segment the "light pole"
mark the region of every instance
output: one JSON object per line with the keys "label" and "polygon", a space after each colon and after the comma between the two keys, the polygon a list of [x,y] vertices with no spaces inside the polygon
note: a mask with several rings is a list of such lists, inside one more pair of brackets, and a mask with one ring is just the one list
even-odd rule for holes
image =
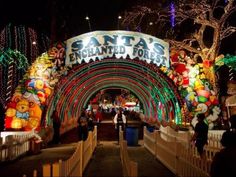
{"label": "light pole", "polygon": [[89,31],[92,31],[90,21],[90,17],[89,19],[88,14],[85,18],[85,19],[88,23],[89,29]]}
{"label": "light pole", "polygon": [[120,27],[120,21],[122,18],[123,17],[119,15],[118,18],[118,22],[117,27],[118,31]]}
{"label": "light pole", "polygon": [[147,25],[146,30],[147,35],[149,32],[149,27],[153,26],[153,22],[151,20]]}

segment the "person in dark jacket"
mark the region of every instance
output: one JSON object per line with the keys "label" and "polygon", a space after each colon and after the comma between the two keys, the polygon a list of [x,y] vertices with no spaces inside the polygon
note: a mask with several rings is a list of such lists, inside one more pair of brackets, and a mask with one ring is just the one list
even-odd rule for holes
{"label": "person in dark jacket", "polygon": [[221,176],[230,177],[235,177],[236,175],[236,165],[235,167],[236,161],[236,115],[232,115],[229,120],[230,120],[230,129],[225,131],[222,136],[221,141],[221,143],[224,148],[217,152],[214,157],[211,165],[210,176],[213,177],[223,177]]}
{"label": "person in dark jacket", "polygon": [[56,109],[53,111],[52,117],[53,121],[53,131],[54,129],[53,141],[55,144],[59,144],[60,142],[60,129],[61,123],[59,115]]}
{"label": "person in dark jacket", "polygon": [[93,111],[91,110],[89,111],[88,112],[88,131],[93,131],[94,129],[94,122],[95,116]]}
{"label": "person in dark jacket", "polygon": [[214,157],[211,165],[210,176],[213,177],[236,177],[236,136],[236,132],[231,130],[228,130],[223,133],[221,141],[222,146],[224,146],[224,148],[219,151],[221,152],[217,152]]}
{"label": "person in dark jacket", "polygon": [[194,130],[194,134],[192,138],[192,141],[196,142],[195,143],[196,148],[197,146],[197,150],[201,158],[205,158],[204,147],[207,143],[208,139],[208,125],[204,122],[205,116],[205,114],[203,113],[201,113],[197,115],[198,121],[198,122],[195,127]]}
{"label": "person in dark jacket", "polygon": [[85,111],[84,109],[78,119],[78,135],[79,141],[83,140],[84,141],[87,139],[88,135],[88,119]]}

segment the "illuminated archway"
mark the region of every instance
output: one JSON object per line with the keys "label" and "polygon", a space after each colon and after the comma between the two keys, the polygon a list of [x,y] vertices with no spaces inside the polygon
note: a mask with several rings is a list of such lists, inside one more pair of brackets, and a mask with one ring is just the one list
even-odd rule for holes
{"label": "illuminated archway", "polygon": [[152,117],[156,118],[160,121],[173,121],[177,124],[181,124],[184,118],[182,114],[180,113],[183,102],[177,88],[172,81],[160,71],[159,67],[153,64],[149,64],[144,61],[141,61],[137,59],[121,59],[111,58],[98,61],[96,61],[75,66],[73,68],[68,74],[69,75],[63,77],[58,83],[53,96],[50,101],[48,114],[50,115],[55,106],[60,113],[65,122],[69,119],[78,117],[83,107],[85,107],[88,102],[91,98],[93,94],[102,89],[111,87],[124,88],[129,90],[136,94],[143,105],[144,113],[148,118]]}
{"label": "illuminated archway", "polygon": [[[69,125],[65,130],[71,129],[70,125],[75,124],[76,118],[78,118],[83,108],[85,108],[95,93],[103,89],[116,88],[128,90],[135,94],[141,103],[144,115],[141,119],[151,124],[153,119],[156,125],[162,122],[167,126],[166,122],[178,124],[186,123],[185,116],[185,104],[178,90],[178,86],[169,77],[165,72],[165,68],[169,69],[170,65],[169,56],[169,44],[164,41],[149,35],[136,32],[124,31],[94,31],[96,32],[87,33],[67,40],[66,46],[60,45],[51,48],[48,52],[41,55],[29,69],[21,85],[19,85],[8,107],[5,122],[6,128],[21,129],[28,130],[35,128],[47,127],[51,125],[51,119],[52,111],[56,108],[60,114],[62,121],[62,127]],[[28,105],[27,114],[16,114],[17,110],[16,105],[20,99]]]}

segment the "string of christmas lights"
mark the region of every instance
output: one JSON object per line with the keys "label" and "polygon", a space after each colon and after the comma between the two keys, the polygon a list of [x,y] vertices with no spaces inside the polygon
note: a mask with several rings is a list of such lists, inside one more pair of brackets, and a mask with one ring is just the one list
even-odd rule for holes
{"label": "string of christmas lights", "polygon": [[[64,119],[75,118],[80,114],[81,108],[85,107],[92,95],[105,87],[112,87],[125,88],[139,95],[139,99],[143,104],[145,113],[147,117],[155,117],[160,121],[164,120],[169,122],[169,111],[172,110],[173,117],[173,121],[180,125],[185,120],[184,117],[181,113],[181,109],[183,102],[177,88],[171,80],[167,76],[163,75],[156,65],[148,64],[143,61],[123,60],[116,59],[115,61],[111,59],[106,59],[99,62],[93,62],[89,64],[83,64],[72,69],[66,77],[62,78],[58,84],[59,87],[55,90],[55,94],[50,101],[50,105],[53,105],[49,112],[49,116],[55,107],[60,113]],[[142,77],[148,73],[151,74],[149,78]],[[156,107],[162,103],[161,107]],[[47,123],[51,123],[49,119]],[[149,97],[151,101],[150,103]]]}

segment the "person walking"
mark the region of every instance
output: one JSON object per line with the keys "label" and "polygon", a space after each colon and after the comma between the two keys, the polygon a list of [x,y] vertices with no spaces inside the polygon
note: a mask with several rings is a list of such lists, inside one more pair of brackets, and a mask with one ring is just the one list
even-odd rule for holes
{"label": "person walking", "polygon": [[53,131],[54,129],[53,141],[55,144],[59,144],[60,142],[60,131],[61,123],[59,115],[56,109],[53,111],[52,117],[53,121]]}
{"label": "person walking", "polygon": [[208,125],[204,122],[205,116],[205,114],[203,113],[201,113],[197,115],[198,121],[198,122],[195,127],[194,130],[194,134],[191,140],[191,141],[195,143],[195,145],[197,148],[197,150],[201,158],[205,158],[204,146],[207,144],[208,138]]}
{"label": "person walking", "polygon": [[79,117],[77,123],[78,121],[78,137],[79,141],[83,140],[84,141],[87,139],[88,135],[88,119],[85,111],[84,109]]}
{"label": "person walking", "polygon": [[235,166],[236,162],[236,131],[228,130],[224,132],[222,136],[221,143],[224,148],[217,152],[213,158],[213,160],[211,164],[210,175],[212,177],[236,177],[236,170]]}
{"label": "person walking", "polygon": [[101,107],[99,107],[95,115],[96,123],[97,123],[97,127],[99,127],[101,122],[103,118],[102,115],[102,111]]}
{"label": "person walking", "polygon": [[88,131],[93,131],[94,129],[94,122],[95,116],[93,111],[91,110],[89,110],[87,116],[88,114]]}
{"label": "person walking", "polygon": [[119,142],[119,129],[120,125],[123,131],[124,130],[126,125],[126,116],[123,114],[122,109],[123,108],[119,108],[119,110],[118,110],[116,115],[114,117],[114,121],[115,127],[117,134],[118,144]]}
{"label": "person walking", "polygon": [[236,115],[232,115],[229,120],[230,122],[230,128],[224,132],[221,139],[221,143],[224,148],[217,152],[214,157],[211,165],[210,174],[211,177],[220,177],[224,176],[229,177],[235,177],[236,175],[236,170],[235,166],[236,160]]}

